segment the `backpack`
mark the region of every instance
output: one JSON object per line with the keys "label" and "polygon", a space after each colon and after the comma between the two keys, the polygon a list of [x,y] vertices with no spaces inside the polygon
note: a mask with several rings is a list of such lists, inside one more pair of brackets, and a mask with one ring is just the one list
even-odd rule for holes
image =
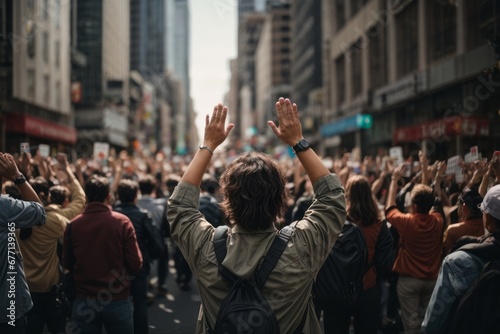
{"label": "backpack", "polygon": [[[260,267],[254,274],[256,280],[248,280],[237,276],[223,266],[222,263],[227,253],[226,242],[228,227],[224,225],[217,228],[214,236],[213,243],[220,273],[230,286],[230,291],[223,301],[218,313],[214,329],[209,328],[208,332],[216,334],[225,333],[280,334],[279,325],[275,315],[266,298],[262,293],[261,290],[270,274],[279,260],[294,231],[294,227],[290,226],[284,227],[278,234],[274,240]],[[300,331],[304,325],[301,323]]]}
{"label": "backpack", "polygon": [[487,261],[479,276],[469,289],[455,304],[456,308],[451,317],[448,334],[473,333],[498,333],[500,326],[500,244],[496,239],[493,243],[469,244],[459,249],[482,258]]}
{"label": "backpack", "polygon": [[145,212],[143,218],[141,222],[144,227],[145,233],[147,236],[145,241],[150,260],[156,260],[160,258],[163,253],[165,245],[163,238],[159,229],[153,222],[149,214]]}
{"label": "backpack", "polygon": [[368,253],[365,239],[362,231],[356,224],[346,221],[340,234],[318,274],[315,282],[313,286],[314,303],[322,309],[343,308],[350,308],[354,303],[363,289],[363,283],[364,275],[369,267],[367,263]]}

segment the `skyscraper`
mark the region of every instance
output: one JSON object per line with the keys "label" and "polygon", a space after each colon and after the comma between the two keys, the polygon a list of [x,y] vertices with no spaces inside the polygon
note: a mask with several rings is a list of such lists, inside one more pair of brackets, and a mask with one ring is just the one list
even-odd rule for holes
{"label": "skyscraper", "polygon": [[131,42],[130,49],[130,70],[135,70],[145,76],[162,73],[165,67],[165,13],[165,0],[130,0],[130,38]]}
{"label": "skyscraper", "polygon": [[76,24],[77,30],[77,47],[87,57],[87,64],[85,68],[76,67],[73,72],[75,80],[81,82],[82,90],[82,97],[75,109],[75,125],[79,130],[79,155],[85,155],[90,153],[92,149],[92,143],[98,141],[106,141],[115,146],[127,148],[129,83],[130,63],[130,13],[129,2],[124,2],[120,0],[87,0],[77,2]]}
{"label": "skyscraper", "polygon": [[167,0],[166,10],[167,24],[166,32],[166,60],[167,68],[181,83],[182,105],[181,112],[177,112],[175,121],[178,126],[177,151],[179,154],[183,154],[190,150],[191,144],[189,141],[189,130],[194,127],[190,113],[192,113],[190,98],[189,57],[190,51],[189,46],[190,40],[189,35],[189,24],[190,20],[188,0]]}

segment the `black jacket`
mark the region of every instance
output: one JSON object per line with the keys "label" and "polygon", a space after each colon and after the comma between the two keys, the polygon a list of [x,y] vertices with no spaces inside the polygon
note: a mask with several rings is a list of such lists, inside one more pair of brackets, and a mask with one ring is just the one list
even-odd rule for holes
{"label": "black jacket", "polygon": [[146,246],[148,242],[153,239],[154,227],[152,219],[149,213],[145,210],[143,210],[134,204],[122,203],[120,202],[114,206],[114,210],[123,214],[127,216],[131,220],[136,232],[137,241],[143,257],[143,266],[142,271],[149,275],[150,269],[150,264],[151,260]]}

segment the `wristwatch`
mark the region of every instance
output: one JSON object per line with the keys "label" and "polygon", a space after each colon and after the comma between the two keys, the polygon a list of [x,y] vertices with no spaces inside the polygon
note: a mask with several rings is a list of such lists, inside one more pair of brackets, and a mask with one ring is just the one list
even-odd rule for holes
{"label": "wristwatch", "polygon": [[292,147],[293,150],[295,154],[306,150],[310,148],[310,144],[309,143],[306,139],[302,138],[302,139],[298,141],[296,145]]}
{"label": "wristwatch", "polygon": [[26,181],[26,179],[22,173],[21,175],[20,175],[13,180],[13,183],[16,185],[20,185],[25,183]]}

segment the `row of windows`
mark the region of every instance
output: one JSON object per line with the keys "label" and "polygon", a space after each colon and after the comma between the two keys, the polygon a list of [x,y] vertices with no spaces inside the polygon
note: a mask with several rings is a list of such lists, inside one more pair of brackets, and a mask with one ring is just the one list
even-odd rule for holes
{"label": "row of windows", "polygon": [[[346,89],[346,66],[350,66],[352,80],[351,95],[355,97],[362,92],[362,52],[369,52],[369,87],[375,89],[387,84],[387,35],[388,29],[380,25],[376,25],[366,32],[365,39],[356,41],[346,52],[335,61],[337,98],[338,106],[345,101]],[[428,52],[426,56],[429,62],[436,61],[457,51],[457,9],[455,5],[442,1],[434,0],[426,7],[432,13],[426,30],[430,33],[426,36]],[[413,1],[395,16],[396,32],[396,68],[397,78],[401,78],[413,72],[419,68],[419,6],[417,1]],[[500,35],[500,0],[482,0],[475,4],[468,2],[465,18],[466,24],[465,31],[476,30],[474,43],[471,43],[470,34],[466,32],[466,42],[469,49],[485,42],[489,38]],[[337,1],[338,6],[344,2]]]}

